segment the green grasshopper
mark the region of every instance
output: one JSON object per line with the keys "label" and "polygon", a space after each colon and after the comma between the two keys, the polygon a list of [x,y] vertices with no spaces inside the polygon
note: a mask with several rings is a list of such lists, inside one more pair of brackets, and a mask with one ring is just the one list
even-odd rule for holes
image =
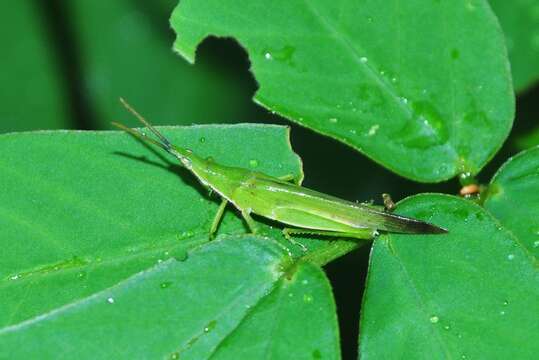
{"label": "green grasshopper", "polygon": [[210,240],[215,234],[227,204],[231,203],[238,209],[251,232],[256,234],[257,226],[251,215],[251,213],[292,226],[283,228],[283,235],[295,244],[290,235],[299,234],[316,235],[362,239],[371,239],[377,235],[379,230],[391,232],[415,234],[434,234],[447,233],[445,229],[419,220],[390,213],[372,205],[351,202],[306,188],[290,182],[295,179],[291,175],[278,178],[247,169],[221,165],[209,158],[203,159],[187,149],[174,145],[135,110],[121,98],[123,105],[145,126],[159,139],[150,138],[144,133],[115,122],[112,124],[138,138],[161,148],[178,159],[184,167],[194,174],[201,183],[221,196],[222,200],[209,232]]}

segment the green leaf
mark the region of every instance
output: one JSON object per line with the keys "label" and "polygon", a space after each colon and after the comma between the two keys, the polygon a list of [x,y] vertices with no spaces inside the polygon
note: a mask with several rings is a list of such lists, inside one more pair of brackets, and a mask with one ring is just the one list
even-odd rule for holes
{"label": "green leaf", "polygon": [[[0,356],[14,358],[57,358],[58,353],[70,358],[130,358],[206,359],[211,357],[233,359],[242,354],[260,357],[279,358],[291,357],[310,359],[312,354],[337,359],[339,355],[336,320],[331,292],[324,275],[319,268],[306,264],[300,266],[291,278],[285,277],[286,253],[271,240],[249,236],[237,236],[223,239],[195,249],[182,261],[171,259],[155,264],[128,278],[89,296],[68,303],[22,322],[0,329]],[[292,347],[288,335],[294,336],[304,326],[303,319],[311,316],[316,319],[310,331],[303,331]]]}
{"label": "green leaf", "polygon": [[1,95],[2,103],[0,107],[0,133],[6,132],[41,129],[68,128],[69,124],[64,103],[64,97],[58,63],[54,63],[59,59],[54,56],[44,22],[44,15],[39,13],[40,8],[36,2],[24,1],[2,2],[0,6],[0,42],[2,46],[2,69],[0,73]]}
{"label": "green leaf", "polygon": [[505,227],[511,231],[535,258],[539,260],[539,146],[521,153],[507,161],[497,172],[490,183],[484,205]]}
{"label": "green leaf", "polygon": [[168,17],[177,0],[169,0],[157,2],[135,2],[127,0],[100,2],[89,0],[81,0],[68,4],[72,9],[73,22],[80,37],[80,45],[84,58],[83,69],[89,98],[92,103],[100,128],[110,128],[110,121],[127,118],[126,112],[118,103],[118,97],[124,97],[149,119],[156,124],[166,124],[219,123],[241,119],[244,112],[244,94],[240,84],[234,83],[226,72],[210,66],[192,66],[179,60],[170,48],[174,33],[168,28]]}
{"label": "green leaf", "polygon": [[499,19],[506,36],[507,46],[512,67],[514,85],[517,92],[523,91],[532,85],[539,77],[539,4],[535,1],[517,1],[489,0],[492,6]]}
{"label": "green leaf", "polygon": [[408,198],[398,206],[399,213],[430,221],[450,229],[447,235],[423,236],[385,235],[374,242],[362,314],[360,333],[360,358],[394,358],[396,353],[401,358],[426,359],[514,358],[522,359],[533,358],[539,350],[539,346],[529,335],[539,333],[539,274],[537,261],[514,235],[503,227],[486,211],[474,203],[456,197],[431,194]]}
{"label": "green leaf", "polygon": [[[294,264],[283,246],[270,239],[242,235],[230,236],[208,243],[208,230],[218,205],[192,176],[128,135],[120,132],[48,132],[8,134],[0,136],[0,150],[4,155],[0,160],[0,188],[8,190],[0,192],[0,297],[3,303],[0,316],[0,358],[56,358],[60,350],[64,356],[82,358],[130,356],[152,358],[165,356],[201,359],[212,354],[227,358],[240,352],[256,357],[287,354],[296,358],[339,358],[339,346],[335,307],[327,280],[319,268],[306,263]],[[215,126],[160,128],[173,141],[224,164],[250,167],[276,176],[289,174],[302,178],[299,158],[291,151],[287,128],[267,125]],[[244,226],[233,210],[228,212],[220,228],[222,232],[244,234]],[[306,319],[310,319],[312,327],[304,329]]]}
{"label": "green leaf", "polygon": [[175,49],[189,61],[193,63],[197,45],[208,35],[234,37],[247,49],[254,73],[260,85],[255,97],[256,101],[298,123],[346,143],[399,174],[420,181],[441,181],[462,172],[477,173],[500,147],[510,130],[514,113],[514,97],[509,66],[502,34],[498,23],[487,2],[482,0],[434,1],[360,1],[345,0],[340,2],[314,1],[297,2],[283,1],[262,2],[258,1],[200,1],[184,0],[173,12],[171,23],[177,34]]}

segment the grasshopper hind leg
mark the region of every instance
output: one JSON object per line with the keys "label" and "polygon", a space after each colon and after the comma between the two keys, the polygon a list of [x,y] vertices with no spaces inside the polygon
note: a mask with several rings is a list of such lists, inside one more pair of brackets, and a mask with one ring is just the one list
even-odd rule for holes
{"label": "grasshopper hind leg", "polygon": [[361,240],[369,240],[374,238],[378,233],[375,229],[359,229],[353,232],[344,232],[330,231],[314,230],[299,228],[283,228],[283,234],[287,240],[291,241],[292,243],[301,247],[306,251],[307,249],[304,245],[292,239],[291,235],[313,235],[334,237],[349,238],[353,238]]}

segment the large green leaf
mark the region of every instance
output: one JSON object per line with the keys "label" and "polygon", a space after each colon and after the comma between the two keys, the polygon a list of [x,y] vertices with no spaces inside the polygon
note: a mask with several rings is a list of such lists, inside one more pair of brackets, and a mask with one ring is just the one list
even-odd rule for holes
{"label": "large green leaf", "polygon": [[[178,247],[182,248],[195,235],[206,237],[219,200],[209,198],[206,190],[200,187],[192,175],[175,165],[174,159],[163,158],[128,135],[120,132],[78,132],[68,131],[9,134],[1,136],[0,188],[10,190],[0,192],[0,224],[3,255],[0,259],[0,279],[29,279],[32,284],[30,291],[22,282],[4,283],[6,294],[0,297],[11,299],[3,304],[4,310],[0,312],[0,325],[16,323],[107,287],[157,261]],[[205,156],[211,155],[219,162],[249,167],[256,160],[259,169],[272,174],[299,173],[299,159],[291,152],[284,128],[272,126],[214,126],[162,129],[173,141],[184,145]],[[67,272],[51,272],[54,268],[79,270],[81,266],[93,270],[81,274],[85,287],[61,280]],[[227,216],[223,225],[243,229],[241,222],[235,221],[235,216]],[[32,281],[34,274],[46,274],[43,281],[41,275]],[[94,268],[100,275],[92,274]]]}
{"label": "large green leaf", "polygon": [[244,95],[240,84],[233,82],[225,71],[207,66],[191,66],[179,60],[170,48],[174,33],[168,28],[167,19],[177,1],[173,0],[165,0],[158,2],[136,2],[127,0],[109,1],[78,0],[68,4],[72,9],[73,22],[80,35],[79,47],[84,55],[82,59],[83,71],[87,87],[87,93],[97,116],[96,120],[102,128],[110,128],[110,121],[125,118],[127,113],[118,105],[118,98],[123,97],[131,102],[152,121],[158,124],[183,124],[234,121],[241,119],[244,111]]}
{"label": "large green leaf", "polygon": [[[60,353],[67,357],[87,358],[132,356],[150,358],[167,356],[198,359],[218,354],[227,359],[240,352],[255,357],[288,354],[296,358],[339,358],[339,350],[335,308],[327,280],[319,268],[305,263],[294,264],[285,248],[271,239],[240,235],[230,236],[208,243],[208,230],[218,205],[195,180],[193,176],[126,134],[118,132],[48,132],[9,134],[0,136],[0,149],[4,155],[0,160],[0,241],[2,256],[0,260],[0,358],[56,358]],[[235,125],[160,129],[174,141],[225,164],[249,167],[274,175],[292,174],[302,178],[299,158],[291,151],[286,128],[266,125]],[[222,232],[240,234],[246,231],[234,211],[228,211],[221,228]],[[312,327],[303,330],[305,319],[312,319]]]}
{"label": "large green leaf", "polygon": [[317,0],[297,2],[283,1],[202,1],[183,0],[174,11],[171,22],[178,35],[174,48],[189,61],[193,63],[198,44],[209,35],[234,37],[247,49],[254,73],[260,85],[255,97],[256,101],[296,122],[348,144],[401,175],[421,181],[441,181],[461,172],[477,173],[500,147],[511,127],[514,110],[514,97],[509,66],[502,34],[498,22],[485,0],[430,1],[351,1],[330,2]]}
{"label": "large green leaf", "polygon": [[[112,286],[29,319],[0,329],[0,358],[57,358],[59,354],[67,358],[169,358],[194,359],[219,358],[223,359],[250,358],[286,358],[311,359],[315,356],[338,360],[339,354],[335,308],[327,281],[320,268],[307,264],[300,265],[293,276],[286,276],[286,252],[269,239],[239,236],[215,241],[190,252],[186,260],[170,259],[157,264],[148,265],[146,269]],[[83,282],[72,273],[71,278],[79,288]],[[304,322],[307,318],[312,319],[309,329],[304,330]]]}
{"label": "large green leaf", "polygon": [[506,162],[494,176],[488,190],[484,205],[503,225],[511,231],[536,259],[539,259],[539,146],[521,153]]}
{"label": "large green leaf", "polygon": [[43,129],[66,128],[69,124],[63,97],[60,68],[54,61],[59,59],[54,56],[54,48],[44,21],[44,15],[39,13],[40,7],[36,6],[36,2],[26,1],[4,2],[0,2],[0,42],[2,46],[2,68],[0,72],[0,82],[1,86],[0,95],[1,102],[0,111],[0,133],[4,132]]}
{"label": "large green leaf", "polygon": [[524,90],[535,82],[539,77],[539,3],[534,0],[506,1],[504,0],[489,0],[492,6],[499,19],[506,36],[507,46],[512,67],[513,80],[516,91],[520,91]]}
{"label": "large green leaf", "polygon": [[418,236],[386,235],[374,242],[362,313],[360,336],[360,358],[395,358],[432,359],[510,358],[527,359],[535,357],[539,350],[539,345],[529,335],[539,333],[539,276],[537,260],[514,234],[503,227],[486,210],[469,201],[445,195],[421,195],[404,200],[398,207],[400,213],[434,222],[449,229],[449,234],[441,236]]}

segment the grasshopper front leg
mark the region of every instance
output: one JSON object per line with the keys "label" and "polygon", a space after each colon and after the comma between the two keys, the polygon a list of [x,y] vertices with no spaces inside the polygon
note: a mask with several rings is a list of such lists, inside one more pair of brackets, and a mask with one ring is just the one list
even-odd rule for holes
{"label": "grasshopper front leg", "polygon": [[212,240],[215,233],[223,216],[224,211],[228,202],[225,198],[223,198],[215,217],[212,223],[209,234],[209,239]]}

